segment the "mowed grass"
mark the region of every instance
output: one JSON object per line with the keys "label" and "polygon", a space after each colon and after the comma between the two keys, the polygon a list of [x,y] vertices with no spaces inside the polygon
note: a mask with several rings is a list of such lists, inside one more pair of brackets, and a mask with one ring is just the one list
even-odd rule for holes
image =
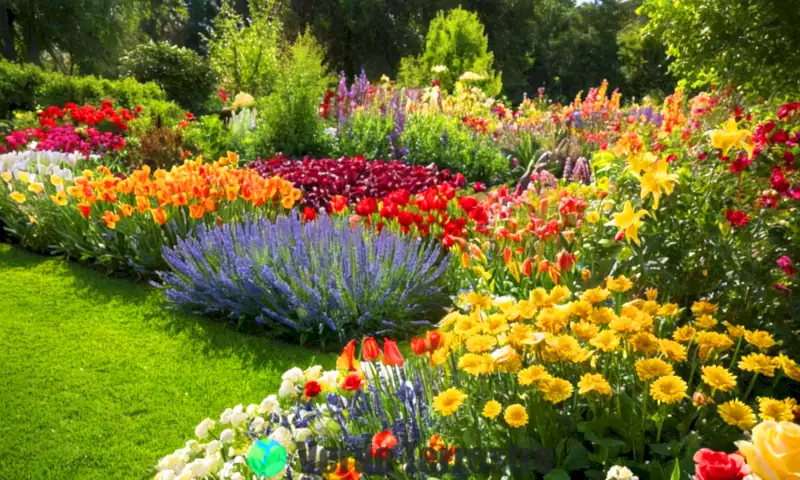
{"label": "mowed grass", "polygon": [[293,366],[307,367],[314,360],[330,368],[334,362],[331,356],[265,338],[243,335],[224,325],[205,320],[164,311],[159,292],[147,286],[106,276],[63,260],[38,256],[8,245],[0,244],[0,479],[148,479],[158,458],[182,446],[193,434],[195,425],[205,417],[215,418],[225,408],[240,403],[257,403],[278,389],[282,372]]}

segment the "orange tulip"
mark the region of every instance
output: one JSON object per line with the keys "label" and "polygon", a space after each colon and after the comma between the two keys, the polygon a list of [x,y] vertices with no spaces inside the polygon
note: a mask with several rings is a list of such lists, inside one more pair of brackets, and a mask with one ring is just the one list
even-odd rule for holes
{"label": "orange tulip", "polygon": [[163,225],[165,224],[167,220],[166,215],[163,209],[159,207],[159,208],[155,209],[151,209],[150,211],[153,217],[153,220],[159,225]]}
{"label": "orange tulip", "polygon": [[343,349],[342,354],[338,358],[336,364],[336,368],[339,370],[356,371],[358,366],[358,362],[355,358],[355,349],[356,341],[352,339]]}
{"label": "orange tulip", "polygon": [[366,361],[373,361],[379,358],[381,353],[380,348],[376,340],[372,337],[366,337],[363,342],[362,347],[362,359]]}
{"label": "orange tulip", "polygon": [[395,342],[388,339],[384,339],[383,364],[387,366],[403,366],[404,362],[403,358]]}

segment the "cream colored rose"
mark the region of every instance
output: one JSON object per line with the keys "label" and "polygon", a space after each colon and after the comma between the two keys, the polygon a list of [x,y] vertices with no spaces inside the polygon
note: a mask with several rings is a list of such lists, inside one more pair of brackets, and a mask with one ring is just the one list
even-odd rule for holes
{"label": "cream colored rose", "polygon": [[753,472],[763,480],[783,480],[800,479],[800,426],[790,422],[783,422],[765,421],[753,428],[751,442],[741,441],[737,443],[739,450],[746,459]]}

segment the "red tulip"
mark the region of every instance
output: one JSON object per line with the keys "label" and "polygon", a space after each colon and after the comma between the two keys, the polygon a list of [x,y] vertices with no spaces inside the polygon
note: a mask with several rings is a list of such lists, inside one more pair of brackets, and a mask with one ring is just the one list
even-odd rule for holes
{"label": "red tulip", "polygon": [[387,458],[389,451],[398,444],[398,440],[389,429],[388,430],[374,434],[372,441],[372,456],[379,458]]}
{"label": "red tulip", "polygon": [[429,346],[427,340],[423,338],[413,338],[411,341],[411,349],[415,355],[419,356],[423,355],[428,352]]}
{"label": "red tulip", "polygon": [[564,249],[558,254],[557,259],[557,265],[561,271],[569,271],[575,263],[575,257]]}
{"label": "red tulip", "polygon": [[430,347],[430,352],[436,351],[441,345],[441,333],[436,330],[426,332],[427,341]]}
{"label": "red tulip", "polygon": [[308,399],[314,398],[320,394],[322,389],[320,384],[314,380],[307,382],[304,388],[304,396]]}
{"label": "red tulip", "polygon": [[397,347],[396,343],[393,341],[388,339],[384,339],[383,364],[389,366],[403,366],[404,362],[403,358]]}
{"label": "red tulip", "polygon": [[379,358],[381,353],[380,348],[376,340],[372,337],[366,337],[363,342],[362,347],[362,359],[365,361],[373,361]]}
{"label": "red tulip", "polygon": [[360,389],[362,385],[362,379],[359,373],[355,372],[352,372],[346,375],[341,384],[341,388],[348,391],[354,391]]}

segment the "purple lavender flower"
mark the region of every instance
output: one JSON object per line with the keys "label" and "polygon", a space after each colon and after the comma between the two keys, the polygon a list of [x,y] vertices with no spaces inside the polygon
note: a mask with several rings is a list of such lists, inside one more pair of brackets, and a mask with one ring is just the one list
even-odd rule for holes
{"label": "purple lavender flower", "polygon": [[378,234],[363,227],[351,228],[346,220],[322,215],[317,221],[304,223],[294,214],[274,221],[262,219],[214,227],[199,226],[196,233],[163,250],[164,259],[172,271],[158,273],[167,299],[175,305],[197,313],[221,315],[235,321],[249,321],[266,326],[277,333],[323,340],[332,330],[342,339],[378,331],[406,336],[410,326],[437,314],[447,298],[441,281],[448,262],[439,245],[408,236],[401,236],[385,230]]}

